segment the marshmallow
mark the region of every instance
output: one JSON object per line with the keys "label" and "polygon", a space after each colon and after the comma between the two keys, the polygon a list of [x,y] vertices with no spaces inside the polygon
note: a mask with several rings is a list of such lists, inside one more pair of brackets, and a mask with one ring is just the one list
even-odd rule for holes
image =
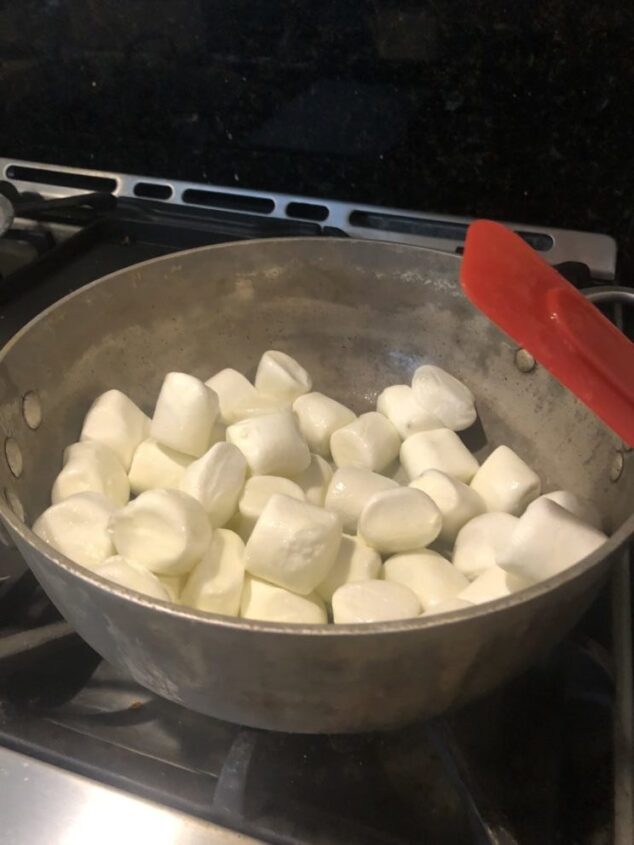
{"label": "marshmallow", "polygon": [[413,480],[429,469],[435,469],[466,483],[470,481],[478,469],[478,462],[454,432],[446,428],[416,433],[405,440],[400,448],[400,459],[410,479]]}
{"label": "marshmallow", "polygon": [[457,432],[463,430],[474,424],[477,416],[473,393],[460,381],[439,367],[432,365],[422,365],[413,374],[412,387],[415,395],[422,407],[429,413],[439,419],[443,426]]}
{"label": "marshmallow", "polygon": [[96,441],[111,448],[119,458],[125,470],[129,469],[133,454],[139,443],[149,435],[150,420],[126,395],[117,390],[109,390],[97,398],[88,411],[81,430],[80,441]]}
{"label": "marshmallow", "polygon": [[377,552],[358,538],[347,535],[343,535],[335,562],[323,581],[317,586],[317,593],[326,601],[330,602],[335,591],[344,584],[353,582],[378,579],[380,577],[381,559]]}
{"label": "marshmallow", "polygon": [[486,513],[478,516],[466,523],[460,530],[457,535],[453,553],[453,563],[456,568],[472,581],[487,570],[498,564],[508,545],[515,529],[518,524],[518,518],[506,513]]}
{"label": "marshmallow", "polygon": [[471,604],[479,604],[502,598],[529,587],[532,582],[519,576],[504,570],[497,566],[493,566],[482,573],[463,590],[456,597]]}
{"label": "marshmallow", "polygon": [[422,548],[435,540],[441,530],[442,520],[441,513],[429,496],[417,489],[400,487],[394,490],[382,491],[373,495],[364,507],[359,519],[358,532],[362,540],[383,554],[392,554]]}
{"label": "marshmallow", "polygon": [[96,492],[104,495],[119,507],[125,505],[129,501],[130,487],[126,473],[120,460],[113,450],[99,442],[86,440],[71,445],[64,450],[64,464],[53,485],[51,498],[53,505],[79,492]]}
{"label": "marshmallow", "polygon": [[451,612],[458,610],[472,608],[473,604],[457,597],[456,596],[439,603],[431,607],[425,611],[425,615],[441,614]]}
{"label": "marshmallow", "polygon": [[283,411],[243,420],[228,427],[226,435],[228,442],[238,447],[245,457],[252,475],[270,475],[293,476],[302,472],[309,466],[311,458],[310,452],[297,427],[294,415],[291,411]]}
{"label": "marshmallow", "polygon": [[543,498],[531,505],[519,520],[507,546],[500,558],[499,565],[509,572],[533,581],[539,581],[555,576],[592,553],[606,541],[606,534],[583,521],[551,500]]}
{"label": "marshmallow", "polygon": [[145,567],[158,574],[179,575],[189,571],[202,556],[210,542],[212,531],[205,511],[199,502],[181,491],[156,489],[144,492],[124,508],[113,515],[110,521],[110,531],[117,552],[129,561]]}
{"label": "marshmallow", "polygon": [[442,542],[449,545],[453,545],[458,531],[470,520],[486,511],[486,506],[479,494],[462,482],[436,469],[426,470],[419,478],[410,482],[409,486],[420,490],[428,495],[440,510],[442,518],[442,527],[438,537]]}
{"label": "marshmallow", "polygon": [[249,405],[257,393],[254,387],[243,374],[232,368],[224,368],[206,381],[205,385],[214,391],[218,397],[219,403],[219,412],[222,422],[228,425],[243,418],[238,409],[241,405]]}
{"label": "marshmallow", "polygon": [[94,569],[115,553],[108,527],[110,519],[115,512],[115,507],[110,499],[96,492],[84,492],[75,494],[50,507],[40,515],[33,525],[33,532],[59,552],[77,563],[90,569]]}
{"label": "marshmallow", "polygon": [[224,424],[229,425],[244,419],[290,408],[291,401],[277,396],[263,395],[239,372],[230,368],[221,371],[204,383],[216,392],[219,398],[220,415]]}
{"label": "marshmallow", "polygon": [[245,481],[247,469],[246,460],[238,448],[228,443],[217,443],[204,455],[189,465],[180,482],[180,489],[199,501],[207,513],[213,527],[222,527],[235,512]]}
{"label": "marshmallow", "polygon": [[335,471],[326,493],[325,502],[325,507],[338,514],[342,521],[344,531],[351,533],[356,533],[359,516],[366,504],[375,493],[386,490],[397,489],[399,485],[391,479],[365,469],[347,467]]}
{"label": "marshmallow", "polygon": [[471,481],[471,488],[479,493],[489,511],[510,513],[517,516],[521,514],[529,503],[540,494],[541,484],[539,477],[520,457],[507,446],[502,445],[495,449],[478,469]]}
{"label": "marshmallow", "polygon": [[312,380],[306,370],[294,359],[284,352],[269,350],[263,354],[258,365],[255,380],[255,387],[260,393],[277,397],[291,402],[301,395],[310,391],[312,387]]}
{"label": "marshmallow", "polygon": [[562,490],[558,490],[543,495],[536,500],[545,499],[551,500],[583,521],[601,530],[602,526],[602,521],[600,513],[593,503],[570,492]]}
{"label": "marshmallow", "polygon": [[400,440],[398,433],[393,425],[384,415],[377,412],[369,412],[359,416],[356,420],[337,430],[331,435],[330,448],[334,462],[339,467],[354,467],[380,472],[396,458],[399,452]]}
{"label": "marshmallow", "polygon": [[344,584],[334,594],[332,598],[333,619],[336,624],[348,624],[381,622],[406,619],[419,616],[421,612],[421,606],[417,597],[409,588],[394,582],[379,580],[369,580]]}
{"label": "marshmallow", "polygon": [[396,555],[387,559],[383,567],[383,575],[387,581],[400,583],[413,591],[418,598],[425,612],[438,605],[455,598],[470,583],[450,562],[436,552],[425,550],[420,552]]}
{"label": "marshmallow", "polygon": [[305,501],[304,491],[292,480],[278,476],[253,476],[247,480],[238,504],[240,516],[240,532],[241,536],[248,538],[261,514],[269,500],[276,493],[288,496],[299,501]]}
{"label": "marshmallow", "polygon": [[323,458],[318,455],[311,455],[311,462],[306,470],[293,478],[304,492],[306,500],[310,503],[319,506],[323,506],[327,490],[333,475],[332,467]]}
{"label": "marshmallow", "polygon": [[246,545],[245,567],[250,573],[297,593],[304,595],[311,593],[324,579],[335,561],[342,535],[340,520],[336,514],[280,494],[274,494],[267,503]]}
{"label": "marshmallow", "polygon": [[150,435],[163,445],[194,457],[200,457],[208,450],[214,426],[219,410],[219,401],[217,395],[198,379],[185,373],[171,372],[166,375],[159,394],[150,428]]}
{"label": "marshmallow", "polygon": [[95,571],[96,574],[127,589],[138,592],[159,600],[169,601],[171,596],[155,574],[144,568],[132,564],[119,555],[108,557]]}
{"label": "marshmallow", "polygon": [[192,570],[181,593],[180,599],[183,604],[208,612],[237,616],[239,612],[244,578],[244,543],[236,533],[225,529],[218,529],[214,534],[212,541],[202,559]]}
{"label": "marshmallow", "polygon": [[416,432],[436,429],[445,427],[443,423],[420,404],[412,388],[407,385],[393,385],[382,391],[377,400],[377,411],[383,414],[391,421],[401,438],[405,439]]}
{"label": "marshmallow", "polygon": [[186,468],[193,462],[192,456],[181,453],[160,444],[152,438],[147,438],[139,444],[134,453],[128,475],[131,492],[136,495],[151,489],[162,488],[178,488]]}
{"label": "marshmallow", "polygon": [[172,603],[179,604],[183,586],[187,576],[172,576],[162,575],[160,576],[156,576],[168,594],[169,599]]}
{"label": "marshmallow", "polygon": [[297,416],[300,430],[311,450],[321,456],[326,458],[330,456],[330,438],[335,431],[353,422],[356,418],[356,414],[348,408],[335,400],[318,392],[311,392],[298,397],[293,404],[293,410]]}
{"label": "marshmallow", "polygon": [[247,575],[245,579],[240,614],[243,618],[271,622],[302,624],[322,624],[327,622],[327,615],[325,607],[320,597],[313,593],[309,595],[301,596],[282,588],[265,582]]}

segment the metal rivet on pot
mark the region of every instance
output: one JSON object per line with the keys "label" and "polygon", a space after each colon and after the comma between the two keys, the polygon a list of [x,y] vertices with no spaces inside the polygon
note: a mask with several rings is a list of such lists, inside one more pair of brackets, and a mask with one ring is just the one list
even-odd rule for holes
{"label": "metal rivet on pot", "polygon": [[609,471],[610,481],[616,482],[620,477],[623,471],[624,465],[624,456],[622,452],[616,451],[612,459]]}
{"label": "metal rivet on pot", "polygon": [[24,509],[20,500],[16,493],[12,490],[6,487],[5,492],[5,498],[10,508],[19,520],[24,521],[25,519],[25,514]]}
{"label": "metal rivet on pot", "polygon": [[11,437],[7,437],[4,446],[7,463],[12,474],[17,478],[21,476],[23,468],[23,462],[21,450],[16,440]]}
{"label": "metal rivet on pot", "polygon": [[35,391],[29,391],[23,396],[22,409],[24,419],[27,424],[32,430],[36,430],[40,425],[42,421],[42,413],[41,404],[38,396]]}
{"label": "metal rivet on pot", "polygon": [[535,368],[536,364],[535,358],[524,348],[519,348],[515,354],[515,364],[519,371],[523,373],[529,373]]}

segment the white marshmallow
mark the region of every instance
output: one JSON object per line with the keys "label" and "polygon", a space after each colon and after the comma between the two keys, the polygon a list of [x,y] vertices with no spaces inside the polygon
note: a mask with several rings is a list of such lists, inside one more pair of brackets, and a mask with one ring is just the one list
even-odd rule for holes
{"label": "white marshmallow", "polygon": [[541,482],[536,473],[514,452],[507,446],[502,445],[495,449],[482,464],[471,481],[471,488],[481,495],[488,510],[495,512],[506,512],[519,516],[530,502],[540,494]]}
{"label": "white marshmallow", "polygon": [[472,604],[479,604],[502,598],[529,587],[531,582],[519,576],[504,570],[496,565],[486,570],[458,594],[457,598]]}
{"label": "white marshmallow", "polygon": [[139,444],[134,453],[128,475],[131,490],[133,494],[137,495],[147,490],[159,488],[173,488],[177,489],[186,469],[194,460],[192,456],[181,453],[160,444],[152,438],[147,438]]}
{"label": "white marshmallow", "polygon": [[383,576],[388,581],[400,583],[413,591],[418,598],[423,609],[427,611],[439,604],[453,599],[468,586],[468,580],[447,560],[435,552],[426,550],[420,552],[396,555],[385,561],[383,568]]}
{"label": "white marshmallow", "polygon": [[187,576],[174,576],[163,575],[159,576],[156,576],[168,594],[169,600],[175,604],[180,604],[180,596]]}
{"label": "white marshmallow", "polygon": [[394,490],[382,491],[373,495],[364,507],[359,519],[358,532],[362,540],[383,554],[391,554],[419,549],[434,541],[440,532],[442,523],[441,513],[429,496],[419,490],[407,487],[400,487]]}
{"label": "white marshmallow", "polygon": [[453,565],[468,578],[472,580],[478,577],[487,570],[497,565],[509,544],[514,531],[518,524],[518,518],[506,513],[486,513],[475,517],[464,525],[457,535],[453,553]]}
{"label": "white marshmallow", "polygon": [[330,447],[334,463],[340,468],[349,466],[379,472],[395,460],[399,452],[400,440],[398,433],[393,425],[384,415],[377,412],[369,412],[359,416],[355,421],[335,431],[330,438]]}
{"label": "white marshmallow", "polygon": [[80,440],[85,441],[97,441],[111,448],[119,458],[125,470],[129,469],[133,454],[139,443],[149,435],[150,420],[126,395],[117,390],[109,390],[97,398],[89,410],[83,423]]}
{"label": "white marshmallow", "polygon": [[205,385],[214,391],[218,397],[219,403],[219,414],[224,424],[228,425],[243,418],[238,409],[241,405],[250,405],[257,393],[254,387],[243,374],[232,368],[224,368],[206,381]]}
{"label": "white marshmallow", "polygon": [[417,597],[409,588],[394,582],[379,580],[369,580],[344,584],[334,594],[332,598],[333,619],[336,624],[349,624],[381,622],[406,619],[419,616],[421,612],[421,606]]}
{"label": "white marshmallow", "polygon": [[214,426],[219,410],[219,401],[215,392],[193,376],[184,373],[172,372],[166,375],[159,394],[151,424],[150,431],[151,436],[164,446],[199,458],[208,450]]}
{"label": "white marshmallow", "polygon": [[438,537],[442,542],[449,545],[453,545],[458,531],[470,520],[486,511],[486,506],[479,494],[462,482],[436,469],[426,470],[419,478],[412,480],[409,486],[420,490],[428,495],[440,510],[442,517],[442,527]]}
{"label": "white marshmallow", "polygon": [[255,380],[255,387],[260,393],[275,396],[291,402],[301,395],[310,391],[312,387],[311,377],[299,363],[289,355],[283,352],[270,350],[263,354],[258,365]]}
{"label": "white marshmallow", "polygon": [[144,492],[124,508],[113,515],[110,521],[110,529],[113,541],[118,553],[131,562],[145,567],[158,574],[179,575],[189,571],[202,556],[210,543],[212,532],[207,515],[200,503],[181,491],[156,489]]}
{"label": "white marshmallow", "polygon": [[311,455],[311,462],[306,470],[298,475],[293,479],[304,492],[306,500],[312,504],[323,507],[327,490],[333,475],[333,471],[330,465],[323,458],[318,455]]}
{"label": "white marshmallow", "polygon": [[127,561],[120,554],[108,558],[99,567],[95,569],[95,573],[102,577],[130,590],[138,592],[159,600],[169,601],[171,596],[155,574],[144,568],[136,566]]}
{"label": "white marshmallow", "polygon": [[592,553],[608,539],[604,533],[583,521],[551,500],[543,498],[531,505],[520,519],[504,552],[500,557],[499,565],[509,572],[534,581],[539,581],[555,576]]}
{"label": "white marshmallow", "polygon": [[180,482],[179,488],[201,503],[208,515],[212,526],[219,527],[225,525],[235,512],[244,486],[247,470],[246,460],[238,448],[228,443],[217,443],[204,455],[189,465]]}
{"label": "white marshmallow", "polygon": [[413,375],[412,384],[413,391],[422,407],[441,421],[443,427],[456,431],[464,430],[473,424],[477,416],[473,393],[460,381],[439,367],[432,365],[423,365],[418,368]]}
{"label": "white marshmallow", "polygon": [[335,561],[342,535],[340,520],[336,514],[280,494],[274,494],[267,503],[246,545],[245,567],[250,573],[297,593],[304,595],[311,593],[324,579]]}
{"label": "white marshmallow", "polygon": [[181,593],[180,599],[183,604],[208,612],[237,616],[239,612],[244,578],[244,543],[236,533],[225,529],[218,529],[214,534],[212,541],[202,559],[192,570]]}
{"label": "white marshmallow", "polygon": [[240,516],[240,533],[242,537],[248,538],[261,514],[269,500],[276,493],[288,496],[299,501],[305,501],[304,491],[292,480],[278,476],[252,476],[247,480],[238,504]]}
{"label": "white marshmallow", "polygon": [[345,532],[356,533],[359,517],[368,500],[376,493],[386,490],[397,489],[399,485],[391,479],[365,469],[348,467],[336,470],[326,492],[325,507],[339,515]]}
{"label": "white marshmallow", "polygon": [[206,386],[214,390],[219,398],[220,414],[223,424],[229,425],[241,420],[290,408],[290,399],[285,399],[278,396],[264,395],[258,391],[242,374],[230,367],[221,371],[205,382]]}
{"label": "white marshmallow", "polygon": [[311,392],[298,397],[293,404],[293,411],[297,414],[300,430],[311,450],[321,456],[326,458],[330,456],[330,438],[335,431],[353,422],[356,418],[356,414],[347,407],[333,399],[318,392]]}
{"label": "white marshmallow", "polygon": [[536,500],[537,501],[543,498],[551,500],[583,521],[591,525],[600,530],[602,529],[602,519],[597,507],[593,503],[570,492],[562,490],[558,490],[543,495]]}
{"label": "white marshmallow", "polygon": [[330,602],[335,591],[344,584],[353,582],[378,579],[380,577],[381,559],[378,553],[363,542],[359,538],[343,535],[335,562],[323,581],[317,586],[317,593],[325,600]]}
{"label": "white marshmallow", "polygon": [[425,615],[441,614],[451,612],[458,610],[472,608],[473,604],[457,597],[453,597],[431,607],[425,611]]}
{"label": "white marshmallow", "polygon": [[94,569],[115,553],[108,527],[110,519],[116,511],[112,501],[101,494],[93,492],[82,492],[69,497],[45,510],[34,523],[33,532],[59,552],[77,563],[90,569]]}
{"label": "white marshmallow", "polygon": [[393,385],[382,391],[377,400],[377,411],[386,416],[392,423],[403,440],[415,433],[445,427],[443,423],[420,404],[412,388],[407,385]]}
{"label": "white marshmallow", "polygon": [[64,464],[53,485],[51,499],[53,504],[80,492],[94,492],[103,494],[119,507],[125,505],[129,499],[130,487],[126,473],[120,460],[113,450],[97,441],[81,441],[66,448],[64,452]]}
{"label": "white marshmallow", "polygon": [[435,469],[466,483],[470,481],[478,469],[478,462],[454,431],[444,428],[430,431],[419,432],[411,436],[404,441],[400,450],[400,459],[411,481],[428,470]]}
{"label": "white marshmallow", "polygon": [[243,618],[271,622],[302,624],[323,624],[327,622],[327,615],[325,607],[320,597],[313,593],[305,596],[301,596],[282,588],[253,577],[247,575],[245,579],[240,614]]}
{"label": "white marshmallow", "polygon": [[283,411],[243,420],[228,427],[226,435],[228,442],[233,444],[244,454],[252,475],[271,475],[294,476],[302,472],[309,466],[311,458],[309,450],[298,429],[293,412]]}

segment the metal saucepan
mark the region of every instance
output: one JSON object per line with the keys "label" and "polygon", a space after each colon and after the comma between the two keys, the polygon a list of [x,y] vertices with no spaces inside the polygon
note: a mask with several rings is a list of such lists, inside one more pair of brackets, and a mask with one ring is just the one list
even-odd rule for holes
{"label": "metal saucepan", "polygon": [[[458,706],[502,683],[565,635],[596,595],[614,554],[633,532],[634,461],[616,437],[540,367],[526,374],[516,367],[516,346],[465,300],[458,281],[460,259],[402,245],[334,239],[294,239],[257,241],[198,249],[151,261],[117,272],[72,294],[42,313],[13,339],[0,354],[0,419],[9,461],[0,459],[1,514],[15,542],[53,602],[91,646],[146,687],[189,708],[244,725],[294,732],[349,732],[390,728]],[[546,488],[565,487],[593,500],[601,510],[612,539],[596,553],[555,578],[488,605],[427,618],[363,626],[299,626],[254,622],[206,614],[144,598],[103,580],[52,550],[27,527],[47,505],[64,446],[78,438],[82,420],[93,399],[108,388],[120,388],[150,413],[165,372],[180,369],[204,378],[228,365],[252,374],[261,353],[272,346],[290,352],[312,373],[316,387],[360,411],[371,408],[379,391],[390,383],[408,382],[414,369],[424,361],[436,362],[466,381],[477,397],[480,423],[465,438],[481,458],[501,442],[511,445],[540,473]]]}

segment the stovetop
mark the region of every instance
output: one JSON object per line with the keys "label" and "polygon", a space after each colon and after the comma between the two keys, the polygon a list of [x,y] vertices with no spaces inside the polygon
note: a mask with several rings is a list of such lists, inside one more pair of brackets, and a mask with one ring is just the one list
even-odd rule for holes
{"label": "stovetop", "polygon": [[613,829],[613,754],[614,668],[610,657],[611,637],[603,622],[611,615],[607,590],[577,632],[538,666],[492,696],[443,719],[385,734],[313,737],[269,733],[227,724],[182,708],[152,694],[99,658],[79,637],[71,634],[27,573],[18,594],[5,599],[0,648],[28,624],[31,632],[63,626],[63,636],[43,648],[0,660],[0,745],[184,812],[275,843],[437,843],[478,842],[488,843],[611,842]]}
{"label": "stovetop", "polygon": [[[154,818],[169,819],[174,811],[218,827],[206,829],[207,841],[222,841],[219,831],[237,830],[260,841],[280,843],[519,843],[608,843],[617,840],[631,820],[626,811],[631,778],[627,763],[632,721],[626,710],[631,657],[623,643],[630,623],[626,613],[627,570],[625,564],[615,573],[615,586],[608,587],[575,632],[536,667],[491,696],[445,718],[386,734],[317,737],[274,734],[230,725],[190,711],[155,696],[105,662],[69,629],[27,572],[0,593],[0,777],[4,751],[22,755],[11,760],[41,761],[55,768],[42,770],[50,781],[54,772],[71,773],[150,802]],[[36,220],[18,217],[11,231],[13,265],[3,273],[3,239],[0,244],[0,343],[48,304],[85,283],[135,262],[189,247],[255,237],[347,235],[353,210],[335,216],[341,226],[250,211],[198,207],[123,196],[108,214],[77,206],[39,210]],[[434,240],[428,215],[401,216],[365,208],[366,220],[376,219],[376,237],[400,217],[393,239]],[[24,797],[24,813],[37,796],[28,794],[29,778],[40,783],[33,768],[24,777],[24,789],[0,790],[0,817]],[[433,220],[440,248],[461,248],[455,220]],[[592,269],[574,254],[566,271],[581,285],[592,284]],[[23,567],[15,550],[0,545],[3,572]],[[191,821],[187,842],[196,841]],[[597,284],[611,277],[605,269]]]}

